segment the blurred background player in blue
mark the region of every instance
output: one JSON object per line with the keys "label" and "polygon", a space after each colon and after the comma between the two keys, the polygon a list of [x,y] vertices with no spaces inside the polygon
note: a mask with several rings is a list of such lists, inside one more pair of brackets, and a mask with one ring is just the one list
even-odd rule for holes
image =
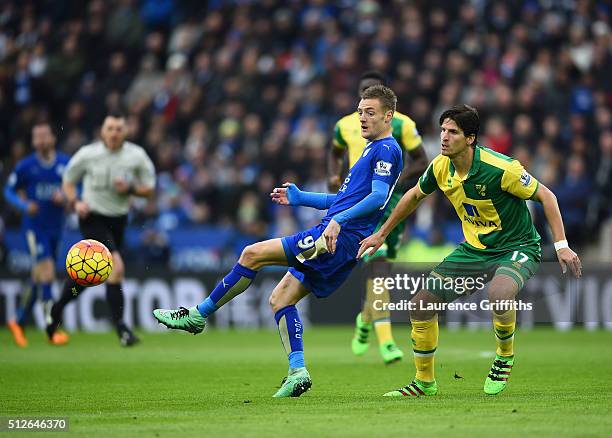
{"label": "blurred background player in blue", "polygon": [[[22,226],[32,261],[31,276],[22,296],[17,312],[17,319],[7,323],[18,346],[26,347],[28,343],[22,328],[33,308],[37,295],[41,294],[45,318],[48,319],[50,310],[53,303],[52,285],[55,278],[55,259],[62,232],[65,210],[65,199],[61,191],[62,176],[69,159],[68,155],[56,151],[56,137],[49,123],[44,122],[34,125],[32,129],[32,146],[35,152],[18,162],[8,179],[4,192],[6,200],[22,214]],[[64,332],[58,331],[48,340],[53,344],[65,344],[69,339]]]}

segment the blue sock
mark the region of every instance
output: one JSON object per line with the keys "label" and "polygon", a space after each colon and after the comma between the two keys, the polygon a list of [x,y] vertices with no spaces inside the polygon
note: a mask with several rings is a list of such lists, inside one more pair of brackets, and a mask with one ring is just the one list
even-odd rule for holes
{"label": "blue sock", "polygon": [[282,343],[288,356],[289,364],[289,368],[299,368],[305,366],[303,347],[303,326],[297,309],[294,305],[290,305],[281,309],[275,313],[275,317]]}
{"label": "blue sock", "polygon": [[52,284],[50,283],[45,283],[40,285],[42,292],[42,300],[44,301],[48,301],[53,299],[52,290]]}
{"label": "blue sock", "polygon": [[244,291],[251,284],[257,273],[257,271],[248,268],[237,263],[230,272],[224,277],[222,281],[218,283],[209,296],[202,303],[197,306],[198,310],[204,318],[215,312],[220,307]]}
{"label": "blue sock", "polygon": [[23,292],[23,296],[20,304],[17,310],[16,319],[17,323],[21,326],[24,325],[28,317],[32,312],[33,307],[37,297],[37,292],[38,286],[30,279]]}

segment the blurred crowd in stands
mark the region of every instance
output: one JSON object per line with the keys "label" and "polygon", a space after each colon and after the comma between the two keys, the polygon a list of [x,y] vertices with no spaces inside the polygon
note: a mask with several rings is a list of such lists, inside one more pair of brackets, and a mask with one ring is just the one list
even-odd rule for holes
{"label": "blurred crowd in stands", "polygon": [[[385,74],[399,98],[398,109],[415,119],[430,159],[439,152],[438,115],[452,104],[463,102],[476,106],[482,117],[479,143],[520,159],[530,172],[557,194],[571,243],[577,246],[597,237],[597,229],[612,216],[612,60],[611,5],[608,1],[568,0],[443,1],[437,0],[248,1],[150,0],[5,0],[0,2],[0,154],[3,182],[17,160],[30,152],[30,128],[36,120],[49,120],[57,132],[60,148],[69,153],[94,140],[105,112],[122,107],[128,112],[129,139],[145,147],[158,168],[158,197],[135,205],[132,221],[155,231],[145,234],[155,243],[161,232],[193,224],[231,226],[254,238],[288,234],[319,220],[318,212],[273,207],[267,195],[276,184],[291,180],[309,190],[326,191],[326,158],[335,121],[356,108],[358,78],[365,70],[376,69]],[[436,229],[457,219],[448,202],[435,198],[416,221],[422,228]],[[18,217],[3,203],[2,218],[5,227],[18,226]],[[534,209],[540,226],[544,218]]]}

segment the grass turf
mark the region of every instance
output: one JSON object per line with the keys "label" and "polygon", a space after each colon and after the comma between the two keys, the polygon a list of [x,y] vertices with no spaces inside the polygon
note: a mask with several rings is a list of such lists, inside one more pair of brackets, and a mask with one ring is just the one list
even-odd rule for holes
{"label": "grass turf", "polygon": [[384,367],[374,345],[364,357],[356,358],[350,352],[351,327],[319,327],[306,330],[306,361],[313,380],[313,389],[298,399],[271,399],[286,370],[286,360],[275,331],[209,331],[197,337],[181,333],[143,334],[143,343],[134,349],[121,349],[114,334],[73,334],[69,347],[50,347],[38,332],[29,331],[30,346],[22,351],[13,345],[9,332],[0,329],[0,416],[68,416],[71,430],[89,436],[166,436],[172,434],[266,436],[273,434],[337,436],[451,434],[478,436],[498,434],[609,436],[612,431],[612,384],[609,374],[612,357],[612,332],[555,332],[549,329],[517,332],[516,345],[517,358],[508,388],[495,398],[482,393],[483,382],[491,364],[494,341],[492,331],[442,331],[435,365],[440,391],[437,397],[389,399],[380,395],[410,382],[414,374],[407,326],[396,326],[395,335],[406,354],[405,362]]}

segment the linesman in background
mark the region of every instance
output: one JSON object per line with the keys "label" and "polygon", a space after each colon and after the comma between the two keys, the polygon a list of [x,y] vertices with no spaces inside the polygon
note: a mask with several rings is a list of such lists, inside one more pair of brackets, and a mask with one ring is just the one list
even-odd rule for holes
{"label": "linesman in background", "polygon": [[[105,117],[100,134],[101,140],[81,147],[71,159],[64,173],[62,187],[68,203],[78,215],[80,230],[84,238],[97,240],[105,244],[113,255],[113,270],[106,283],[106,296],[111,312],[111,316],[122,346],[131,346],[140,341],[123,321],[124,298],[122,288],[124,273],[124,263],[120,254],[128,218],[130,196],[149,197],[155,193],[155,170],[152,162],[143,148],[125,140],[127,133],[126,119],[122,113],[110,113]],[[68,279],[64,286],[60,300],[52,307],[51,314],[52,321],[47,327],[47,336],[52,337],[61,321],[64,307],[85,288]],[[77,191],[77,184],[82,181],[82,193],[80,197]]]}

